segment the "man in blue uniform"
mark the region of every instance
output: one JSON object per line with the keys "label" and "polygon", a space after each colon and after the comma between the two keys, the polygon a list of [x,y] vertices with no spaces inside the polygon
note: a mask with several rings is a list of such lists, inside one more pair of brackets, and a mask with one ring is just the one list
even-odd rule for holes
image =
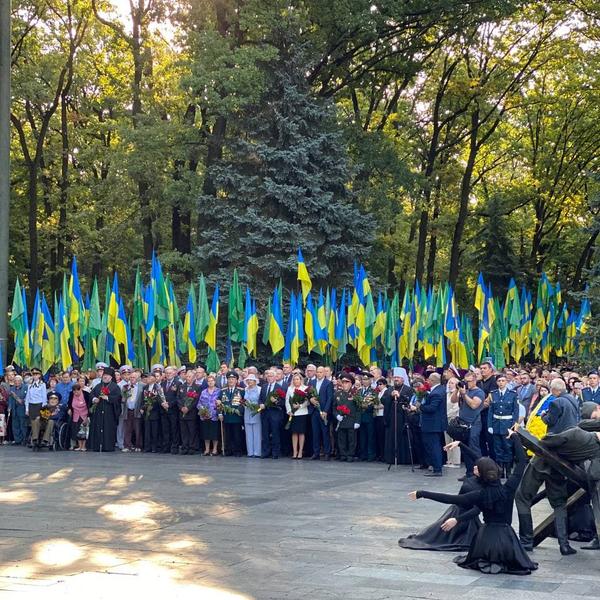
{"label": "man in blue uniform", "polygon": [[582,388],[582,398],[583,402],[595,402],[596,404],[600,404],[600,386],[599,388],[600,379],[597,371],[593,371],[588,374],[588,387]]}
{"label": "man in blue uniform", "polygon": [[507,387],[508,382],[505,374],[498,374],[496,378],[498,389],[491,392],[487,401],[489,405],[487,426],[489,432],[493,437],[493,447],[498,465],[502,468],[504,477],[508,477],[513,459],[512,445],[507,436],[508,431],[519,419],[519,402],[517,394]]}

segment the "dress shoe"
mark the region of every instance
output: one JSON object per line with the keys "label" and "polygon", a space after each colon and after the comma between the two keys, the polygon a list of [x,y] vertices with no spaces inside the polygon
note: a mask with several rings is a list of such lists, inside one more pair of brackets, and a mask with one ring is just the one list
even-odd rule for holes
{"label": "dress shoe", "polygon": [[597,536],[595,536],[592,540],[590,544],[586,546],[581,546],[580,549],[585,550],[600,550],[600,542]]}
{"label": "dress shoe", "polygon": [[425,473],[424,477],[442,477],[442,473],[441,472],[437,472],[433,471],[431,472]]}
{"label": "dress shoe", "polygon": [[578,552],[567,543],[565,543],[559,545],[560,554],[564,556],[569,555],[575,554]]}
{"label": "dress shoe", "polygon": [[320,456],[315,454],[311,458],[311,460],[320,460]]}

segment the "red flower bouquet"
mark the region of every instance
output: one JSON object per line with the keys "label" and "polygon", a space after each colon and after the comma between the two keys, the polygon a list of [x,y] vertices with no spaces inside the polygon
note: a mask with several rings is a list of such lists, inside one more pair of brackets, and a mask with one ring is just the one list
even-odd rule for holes
{"label": "red flower bouquet", "polygon": [[293,393],[290,403],[291,409],[291,413],[285,426],[284,429],[288,430],[291,426],[291,422],[296,412],[301,406],[305,402],[309,399],[308,390],[303,390],[299,388],[296,388]]}
{"label": "red flower bouquet", "polygon": [[[351,415],[351,410],[348,406],[344,405],[340,405],[336,407],[337,414],[343,417],[345,417],[344,418]],[[340,425],[341,421],[338,420],[338,423],[336,427],[336,431],[338,430]]]}

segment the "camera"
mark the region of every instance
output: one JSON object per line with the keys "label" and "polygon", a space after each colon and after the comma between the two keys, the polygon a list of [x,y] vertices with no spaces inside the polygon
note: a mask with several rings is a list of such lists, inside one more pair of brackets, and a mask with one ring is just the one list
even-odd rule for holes
{"label": "camera", "polygon": [[465,389],[466,386],[464,382],[460,381],[457,383],[457,387],[460,389]]}

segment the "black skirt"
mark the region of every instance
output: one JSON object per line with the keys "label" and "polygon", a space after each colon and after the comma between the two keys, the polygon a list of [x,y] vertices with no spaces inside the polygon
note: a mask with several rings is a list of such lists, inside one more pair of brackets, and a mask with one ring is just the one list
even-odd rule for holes
{"label": "black skirt", "polygon": [[307,430],[308,419],[308,415],[302,415],[300,416],[294,416],[291,423],[291,433],[301,434],[305,434]]}
{"label": "black skirt", "polygon": [[203,440],[214,441],[218,441],[220,438],[220,427],[218,421],[206,420],[201,420],[201,437]]}
{"label": "black skirt", "polygon": [[467,555],[457,557],[453,560],[461,567],[478,570],[483,573],[490,574],[497,574],[501,573],[517,575],[529,575],[532,571],[537,569],[538,565],[530,559],[510,525],[498,523],[491,523],[482,525],[478,532]]}
{"label": "black skirt", "polygon": [[410,535],[406,538],[401,538],[398,543],[403,548],[418,550],[445,551],[468,551],[481,525],[478,517],[473,518],[463,522],[459,522],[454,528],[447,532],[442,530],[441,526],[447,519],[458,517],[462,511],[457,505],[451,505],[445,513],[436,521],[419,533]]}

